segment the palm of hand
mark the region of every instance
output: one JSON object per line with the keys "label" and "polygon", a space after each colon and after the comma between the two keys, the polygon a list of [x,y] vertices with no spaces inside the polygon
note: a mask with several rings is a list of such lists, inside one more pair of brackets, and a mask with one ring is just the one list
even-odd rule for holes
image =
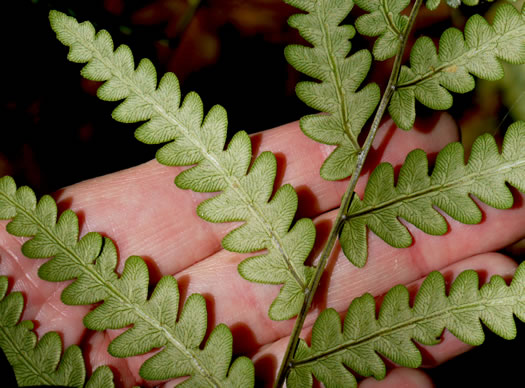
{"label": "palm of hand", "polygon": [[[272,382],[294,321],[272,322],[265,313],[278,291],[277,287],[249,283],[238,276],[236,267],[247,255],[229,252],[221,248],[220,240],[235,226],[231,224],[210,224],[198,218],[195,212],[195,206],[210,195],[177,190],[172,181],[179,169],[162,166],[153,161],[137,167],[75,185],[55,194],[60,209],[72,208],[79,214],[82,235],[90,231],[97,231],[115,241],[119,252],[119,273],[128,255],[140,255],[148,264],[152,283],[166,275],[174,275],[178,281],[182,302],[195,291],[206,296],[209,316],[208,328],[212,328],[222,321],[233,331],[235,352],[249,355],[254,360],[258,379],[268,384]],[[517,206],[509,211],[500,211],[481,205],[486,216],[484,222],[474,227],[462,225],[448,218],[450,229],[446,237],[431,237],[408,225],[415,242],[409,249],[393,249],[369,233],[370,260],[364,270],[356,270],[336,248],[326,273],[312,312],[305,326],[311,326],[318,312],[328,306],[343,312],[352,299],[368,291],[378,297],[397,284],[415,284],[433,270],[442,270],[451,278],[466,268],[483,269],[488,274],[512,275],[516,265],[508,258],[491,252],[507,245],[521,237],[524,223],[523,210]],[[106,363],[118,371],[123,385],[146,384],[137,373],[147,355],[118,360],[107,353],[107,344],[122,331],[90,332],[83,327],[82,319],[91,306],[66,306],[59,299],[65,284],[46,283],[38,278],[37,269],[42,262],[26,259],[19,251],[23,240],[1,232],[0,243],[2,249],[1,272],[13,280],[13,290],[22,290],[29,302],[22,318],[36,321],[39,335],[51,330],[61,333],[66,347],[80,342],[92,368]],[[277,154],[279,167],[278,184],[291,183],[299,193],[300,203],[299,216],[313,217],[318,235],[317,244],[321,245],[346,186],[345,181],[333,182],[323,181],[318,175],[319,166],[329,152],[328,147],[311,142],[300,133],[297,122],[256,135],[252,139],[256,154],[268,149]],[[418,123],[420,128],[409,132],[395,131],[390,122],[385,123],[374,145],[376,158],[370,165],[387,160],[395,166],[401,164],[407,152],[414,148],[421,148],[430,153],[436,152],[449,142],[456,140],[456,129],[448,116],[441,116],[428,123]],[[396,386],[402,382],[423,386],[431,384],[421,372],[399,369],[392,372],[381,382],[365,379],[363,386]],[[432,363],[439,364],[469,348],[451,336],[447,335],[441,344],[427,349]],[[504,221],[508,234],[495,233]],[[425,124],[437,127],[430,130],[421,130]],[[365,176],[357,187],[362,194]],[[171,386],[178,381],[169,381],[165,386]]]}

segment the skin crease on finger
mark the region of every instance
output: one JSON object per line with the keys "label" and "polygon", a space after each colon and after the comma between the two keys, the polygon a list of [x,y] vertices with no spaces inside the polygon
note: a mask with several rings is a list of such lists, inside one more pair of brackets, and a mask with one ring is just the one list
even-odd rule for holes
{"label": "skin crease on finger", "polygon": [[[58,194],[58,198],[62,201],[62,206],[81,210],[82,228],[82,233],[92,230],[100,231],[116,240],[119,248],[121,260],[131,254],[143,255],[146,259],[155,260],[158,275],[169,273],[178,273],[180,269],[188,268],[183,272],[176,275],[182,285],[183,298],[193,292],[204,292],[205,296],[214,295],[212,300],[208,302],[213,311],[209,325],[214,325],[220,320],[232,326],[236,323],[243,322],[243,316],[232,314],[227,309],[237,305],[238,300],[233,304],[227,302],[227,298],[220,294],[222,292],[244,297],[248,307],[248,311],[259,311],[260,315],[255,318],[259,321],[264,320],[263,328],[257,329],[257,323],[244,323],[257,334],[262,330],[268,337],[255,337],[254,344],[258,346],[276,339],[288,333],[292,322],[271,322],[266,316],[266,310],[274,296],[277,288],[270,286],[262,286],[248,283],[239,278],[235,267],[242,256],[226,252],[220,250],[220,238],[233,226],[225,224],[213,225],[198,219],[189,221],[189,230],[197,231],[206,230],[204,236],[208,234],[214,237],[207,244],[201,244],[198,236],[197,243],[186,235],[182,236],[195,244],[179,250],[189,251],[203,249],[210,253],[196,253],[186,261],[172,259],[178,256],[175,241],[164,254],[155,250],[162,250],[160,242],[149,240],[147,236],[141,240],[139,233],[147,233],[148,223],[148,217],[163,215],[160,222],[170,231],[166,235],[162,234],[164,239],[181,239],[177,231],[183,234],[182,229],[185,224],[179,224],[177,229],[176,220],[181,219],[185,214],[174,214],[174,209],[167,215],[158,209],[154,211],[145,209],[146,215],[139,215],[133,222],[138,223],[138,227],[131,229],[131,236],[128,240],[125,236],[128,230],[122,221],[133,207],[139,206],[145,198],[133,199],[134,194],[133,190],[134,186],[148,187],[149,182],[154,185],[158,181],[168,181],[170,188],[164,183],[157,183],[158,187],[159,198],[148,199],[148,202],[159,203],[162,211],[164,202],[170,202],[169,197],[174,196],[177,200],[171,201],[170,208],[179,208],[179,199],[186,197],[191,197],[190,203],[183,203],[184,207],[188,207],[191,214],[195,214],[195,205],[208,195],[190,195],[175,188],[172,182],[175,170],[149,163],[130,170],[86,182],[65,190]],[[20,273],[22,268],[28,268],[30,274],[19,278],[12,276],[16,279],[13,289],[22,289],[29,284],[34,284],[32,293],[41,293],[43,300],[50,301],[39,312],[32,311],[33,317],[26,311],[24,319],[38,319],[42,324],[38,329],[43,332],[49,330],[47,323],[48,316],[56,316],[57,311],[61,311],[73,323],[72,332],[67,338],[70,343],[79,341],[82,331],[80,326],[76,326],[80,321],[82,311],[86,311],[86,307],[63,307],[59,305],[58,298],[63,285],[53,286],[43,291],[41,283],[36,277],[35,269],[40,263],[18,257],[14,250],[10,251],[4,248],[0,265],[4,270]],[[308,163],[312,154],[301,156],[304,160],[297,162],[293,162],[293,146],[291,150],[276,150],[291,159],[286,164],[286,168],[280,183],[291,183],[296,187],[312,182],[309,186],[313,198],[319,198],[315,212],[319,213],[336,207],[338,199],[345,186],[344,182],[328,183],[315,178],[310,181],[311,176],[304,174],[293,175],[293,170],[302,168],[299,163]],[[401,148],[402,143],[410,143],[404,145],[405,155],[397,156],[395,152],[396,147],[391,151],[385,147],[382,153],[383,158],[391,157],[394,164],[399,164],[410,149],[423,145],[427,142],[432,144],[435,148],[434,153],[451,140],[445,141],[438,137],[434,138],[429,137],[433,132],[407,132],[397,131],[389,137],[390,145],[394,144]],[[371,236],[370,261],[364,271],[370,266],[369,273],[364,275],[360,272],[358,277],[361,281],[361,288],[366,287],[364,279],[374,285],[380,282],[385,271],[374,277],[369,276],[381,267],[372,264],[376,261],[391,262],[393,248],[384,247]],[[348,261],[339,257],[336,265],[328,268],[329,274],[325,277],[330,279],[330,293],[323,302],[316,301],[316,309],[340,304],[338,294],[345,290],[337,288],[336,274],[341,273],[345,279],[348,275],[348,269],[343,268]],[[297,129],[296,123],[270,131],[266,134],[255,136],[255,147],[258,152],[266,149],[265,144],[270,144],[273,136],[292,136]],[[429,265],[430,259],[425,259],[423,264],[416,266],[415,270],[409,275],[401,277],[403,282],[414,280],[430,269],[433,265],[441,268],[451,260],[457,260],[461,258],[454,255],[452,259],[448,258]],[[424,251],[415,245],[395,264],[401,268],[420,261],[420,257],[424,257]],[[434,238],[439,239],[451,238],[450,242],[436,240],[436,245],[441,245],[445,248],[437,250],[442,253],[454,247],[452,233],[447,236]],[[20,240],[9,237],[3,233],[0,241],[2,246],[12,247],[20,244]],[[131,204],[117,201],[122,195],[122,184],[126,190],[129,186],[131,192],[126,191],[126,195],[131,197]],[[334,216],[331,212],[317,218],[318,230],[320,224]],[[147,171],[154,172],[151,179],[147,178],[139,183],[138,178]],[[496,239],[484,244],[483,249],[490,249],[494,244],[502,243]],[[416,241],[425,240],[424,236],[419,237],[417,229],[410,229]],[[5,266],[6,258],[13,257],[20,267],[10,264]],[[437,124],[449,121],[444,127],[450,127],[450,119],[443,115]],[[503,212],[485,209],[487,219],[491,219],[494,212]],[[389,134],[388,123],[382,127],[386,129],[382,136],[384,139]],[[309,210],[305,207],[300,207],[301,215],[308,215]],[[113,215],[110,211],[114,206],[122,210]],[[377,138],[377,149],[381,151],[382,139]],[[470,234],[470,227],[458,226],[458,229],[464,230]],[[219,266],[223,275],[217,272],[214,262]],[[318,176],[318,168],[312,172],[312,176]],[[202,260],[202,256],[212,254],[207,260]],[[229,286],[217,289],[218,283]],[[306,171],[312,171],[312,166],[306,165]],[[519,223],[518,216],[513,221],[518,227]],[[363,291],[357,287],[351,294]],[[192,264],[199,260],[203,261],[190,268]],[[25,291],[31,301],[31,291]],[[503,219],[503,215],[496,215],[496,219]],[[157,193],[157,187],[153,186],[152,192]],[[110,186],[106,191],[100,185]],[[455,229],[457,223],[449,220]],[[140,242],[145,242],[145,248],[141,248]],[[73,312],[68,312],[68,308],[77,309]],[[262,138],[257,146],[257,136]],[[144,249],[146,253],[136,252],[140,249]],[[386,253],[382,255],[377,254],[386,249]],[[171,272],[170,264],[174,266],[175,270]],[[316,145],[318,151],[324,147]],[[389,284],[383,281],[385,288]],[[66,333],[60,330],[66,339]],[[290,143],[281,141],[277,144]],[[211,283],[208,276],[213,276]],[[346,306],[348,302],[348,296],[345,300]],[[149,225],[155,228],[159,225]],[[508,219],[506,224],[509,229]],[[362,183],[359,189],[362,191]],[[226,308],[223,312],[220,308]],[[139,190],[136,194],[141,195]],[[172,205],[177,202],[177,206]]]}
{"label": "skin crease on finger", "polygon": [[397,368],[388,373],[384,380],[378,381],[372,378],[369,378],[360,383],[359,388],[430,388],[434,386],[429,377],[423,372],[419,370],[404,368]]}

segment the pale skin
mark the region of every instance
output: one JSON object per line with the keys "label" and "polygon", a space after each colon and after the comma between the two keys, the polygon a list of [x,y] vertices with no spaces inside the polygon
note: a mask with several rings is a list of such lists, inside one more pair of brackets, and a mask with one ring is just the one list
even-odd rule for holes
{"label": "pale skin", "polygon": [[[163,166],[153,161],[142,165],[65,188],[55,194],[60,210],[71,209],[79,213],[81,234],[96,231],[112,239],[118,248],[120,258],[118,272],[122,270],[125,259],[133,254],[143,257],[148,264],[153,283],[166,274],[178,279],[182,302],[192,293],[202,293],[207,301],[210,328],[223,321],[233,331],[235,352],[250,356],[255,363],[258,384],[268,386],[274,379],[294,321],[274,322],[267,317],[267,309],[279,290],[277,286],[251,283],[241,278],[236,269],[238,263],[247,256],[226,251],[220,246],[221,238],[237,224],[209,224],[196,215],[195,206],[210,195],[180,190],[172,183],[180,168]],[[525,236],[525,209],[517,202],[511,210],[496,210],[480,204],[484,217],[480,225],[464,225],[447,217],[449,232],[444,236],[429,236],[407,223],[414,240],[411,248],[394,249],[369,232],[369,259],[364,269],[357,269],[350,264],[337,245],[328,264],[311,313],[305,322],[304,337],[322,308],[332,307],[343,314],[352,299],[368,292],[379,297],[396,284],[407,284],[412,293],[429,272],[439,269],[449,282],[466,268],[483,272],[482,281],[486,281],[495,273],[510,279],[517,265],[508,257],[494,252]],[[138,377],[138,370],[145,356],[117,360],[107,353],[107,344],[122,331],[90,332],[83,327],[82,318],[89,310],[90,306],[66,306],[60,300],[60,294],[67,283],[49,283],[38,278],[36,271],[43,261],[26,259],[20,252],[21,239],[8,235],[3,227],[0,232],[0,274],[8,275],[12,291],[23,291],[27,304],[22,318],[37,322],[36,329],[39,336],[48,331],[59,331],[65,345],[81,344],[90,369],[106,363],[112,366],[120,386],[154,385]],[[330,147],[318,144],[302,135],[296,122],[253,135],[254,154],[269,150],[276,154],[279,168],[277,184],[291,183],[299,194],[299,217],[313,217],[317,227],[317,244],[310,260],[315,260],[327,236],[347,181],[326,182],[319,175],[319,167],[330,151]],[[382,125],[363,175],[358,185],[358,193],[362,195],[367,176],[378,161],[388,161],[399,167],[409,150],[421,147],[432,156],[447,144],[458,139],[457,127],[448,115],[436,115],[430,119],[418,121],[414,130],[407,132],[398,129],[388,120]],[[387,377],[382,382],[369,378],[362,381],[359,387],[432,387],[432,382],[423,371],[390,367]],[[466,351],[470,348],[445,331],[443,343],[425,349],[429,356],[424,366],[435,366]],[[180,379],[162,384],[171,388]],[[506,233],[499,232],[504,224]]]}

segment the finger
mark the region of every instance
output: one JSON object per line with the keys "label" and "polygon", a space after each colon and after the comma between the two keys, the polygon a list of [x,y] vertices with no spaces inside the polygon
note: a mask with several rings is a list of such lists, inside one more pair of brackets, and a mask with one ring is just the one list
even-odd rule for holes
{"label": "finger", "polygon": [[[516,263],[507,257],[500,254],[492,253],[488,253],[469,258],[448,266],[442,269],[442,273],[449,285],[462,271],[469,269],[475,269],[480,275],[480,283],[485,283],[495,274],[501,275],[506,279],[510,279],[516,268]],[[282,338],[261,347],[252,358],[255,364],[257,376],[267,384],[274,380],[288,341],[288,336]],[[447,331],[445,331],[442,342],[434,346],[419,346],[422,351],[423,359],[423,367],[436,366],[472,348],[472,347],[461,342]],[[407,286],[413,297],[422,283],[423,279],[418,279],[417,281],[411,283]],[[301,338],[309,338],[311,331],[311,324],[301,332]],[[338,310],[343,318],[350,301],[356,297],[349,297],[347,301],[344,309]],[[380,303],[380,297],[378,297],[378,303]]]}
{"label": "finger", "polygon": [[[336,264],[328,268],[323,284],[326,295],[316,301],[314,312],[307,319],[307,325],[312,325],[316,313],[327,307],[332,307],[339,311],[346,309],[350,300],[367,292],[377,295],[383,294],[396,284],[405,284],[426,275],[431,271],[440,269],[467,256],[480,250],[498,249],[498,245],[504,246],[511,240],[516,238],[524,229],[523,209],[518,208],[506,211],[486,208],[486,221],[479,226],[477,231],[472,230],[473,226],[464,225],[448,220],[454,224],[449,235],[442,237],[443,243],[434,240],[439,238],[422,234],[418,237],[416,229],[411,231],[420,246],[403,249],[391,248],[371,235],[371,254],[370,261],[364,269],[357,269],[348,263],[347,259],[340,254]],[[190,293],[197,292],[207,295],[208,303],[210,328],[221,322],[230,326],[236,339],[236,349],[240,352],[249,352],[289,333],[293,325],[293,321],[277,322],[271,321],[266,314],[267,309],[278,291],[277,287],[249,283],[235,275],[237,264],[246,256],[225,251],[221,251],[207,259],[197,264],[177,275],[183,301]],[[493,233],[505,225],[506,234]],[[444,354],[453,355],[452,349],[448,349]],[[477,244],[471,243],[477,239],[481,240]],[[465,351],[460,345],[458,352]],[[440,363],[444,358],[435,358]],[[324,222],[318,219],[317,224]]]}
{"label": "finger", "polygon": [[[156,275],[173,274],[220,250],[222,237],[237,225],[231,223],[211,224],[196,216],[196,206],[211,195],[177,189],[173,183],[173,178],[180,172],[180,168],[163,166],[153,161],[137,167],[75,185],[60,192],[57,197],[62,206],[79,211],[82,217],[83,231],[99,231],[116,241],[122,258],[132,255],[138,255],[150,260]],[[338,207],[347,182],[327,182],[319,176],[320,166],[333,147],[325,146],[312,141],[301,133],[296,122],[252,136],[255,154],[269,149],[276,154],[279,166],[278,185],[290,183],[299,191],[300,215],[311,217]],[[399,164],[411,149],[421,147],[435,153],[449,142],[457,139],[457,128],[448,115],[436,115],[425,121],[418,121],[415,130],[408,132],[397,130],[390,119],[383,124],[374,144],[373,159],[368,163],[369,168],[381,160]],[[121,259],[119,269],[124,264]]]}
{"label": "finger", "polygon": [[[478,273],[480,285],[487,283],[493,275],[497,275],[501,276],[509,283],[517,267],[517,263],[507,256],[497,253],[492,252],[474,256],[460,261],[441,270],[447,284],[450,285],[457,276],[462,272],[468,270],[473,270]],[[459,340],[447,330],[444,331],[442,341],[438,345],[430,346],[421,345],[423,357],[422,367],[435,367],[473,348],[473,347],[464,343]],[[419,288],[423,279],[411,284],[413,294]]]}
{"label": "finger", "polygon": [[[364,380],[359,384],[359,388],[431,388],[434,386],[429,376],[420,370],[405,368],[397,368],[388,372],[386,376],[383,380],[377,380],[373,378],[368,378]],[[162,384],[162,388],[172,388],[179,384],[181,380],[175,380]],[[270,387],[273,385],[269,383],[264,385],[264,387]],[[255,385],[258,386],[263,387],[263,385]]]}
{"label": "finger", "polygon": [[[220,280],[220,271],[214,267],[211,261],[206,263],[211,266],[207,268],[210,275],[211,279],[218,279],[218,283],[228,283],[232,271],[225,271],[226,273],[230,272],[230,275],[226,275],[226,278]],[[204,267],[200,268],[193,267],[184,273],[179,275],[179,280],[183,283],[182,279],[184,275],[188,276],[195,275],[198,279],[198,280],[202,281],[202,276],[205,272]],[[230,253],[228,252],[223,251],[219,252],[225,256],[215,261],[222,266],[226,261],[227,263]],[[243,295],[245,292],[245,290],[239,289],[230,289],[225,293],[233,295]],[[251,303],[248,303],[247,309],[240,309],[240,310],[253,312],[254,311],[260,310]],[[212,288],[212,295],[213,293],[213,289],[217,289],[221,288],[221,284],[216,284]],[[235,305],[238,309],[238,306],[234,303],[230,304],[225,305]],[[217,315],[217,311],[214,311],[213,314]],[[207,280],[203,283],[209,283]],[[459,239],[464,241],[464,238]],[[231,311],[229,316],[232,316]],[[234,262],[234,268],[236,265]],[[214,304],[212,301],[212,307]],[[388,287],[390,288],[393,284]],[[424,272],[429,272],[425,270]]]}
{"label": "finger", "polygon": [[373,378],[368,378],[364,380],[359,384],[359,388],[397,388],[401,387],[406,388],[431,388],[434,386],[430,378],[425,373],[420,370],[416,370],[407,368],[397,368],[388,372],[386,376],[383,380],[377,380]]}

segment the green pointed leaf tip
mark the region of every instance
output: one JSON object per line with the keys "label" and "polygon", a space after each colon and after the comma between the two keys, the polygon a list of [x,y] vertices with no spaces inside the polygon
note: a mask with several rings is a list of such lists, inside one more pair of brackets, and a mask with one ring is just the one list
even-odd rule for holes
{"label": "green pointed leaf tip", "polygon": [[115,388],[113,372],[111,371],[110,367],[106,366],[100,366],[95,370],[85,386],[85,388]]}
{"label": "green pointed leaf tip", "polygon": [[415,43],[410,54],[410,67],[403,66],[396,86],[396,90],[389,105],[389,112],[396,124],[406,130],[412,128],[415,120],[415,99],[431,109],[446,110],[452,106],[453,98],[450,92],[465,93],[474,89],[475,85],[473,75],[485,80],[499,80],[505,75],[500,60],[515,64],[525,64],[525,4],[520,12],[512,5],[505,3],[498,5],[492,26],[481,15],[474,15],[467,21],[464,34],[456,28],[449,28],[442,35],[439,42],[439,53],[429,37],[421,37]]}
{"label": "green pointed leaf tip", "polygon": [[[200,217],[211,222],[245,221],[244,225],[229,233],[222,242],[226,249],[237,252],[254,252],[266,249],[266,254],[240,264],[239,271],[247,280],[271,284],[284,284],[269,311],[270,318],[277,320],[289,319],[299,312],[307,285],[314,272],[313,268],[303,265],[315,241],[315,227],[310,220],[301,220],[291,228],[297,207],[297,195],[290,185],[282,186],[271,199],[275,180],[276,162],[273,154],[265,151],[252,163],[251,140],[245,132],[238,132],[225,148],[227,125],[226,112],[221,106],[214,106],[205,117],[202,102],[196,93],[189,93],[182,102],[178,80],[171,72],[164,75],[157,86],[156,71],[149,60],[142,60],[135,70],[132,53],[127,46],[121,46],[114,50],[111,38],[106,31],[96,32],[90,22],[78,23],[75,19],[53,10],[50,14],[51,25],[61,42],[70,47],[68,58],[75,62],[87,62],[81,74],[88,79],[106,82],[97,90],[100,99],[112,101],[125,100],[113,111],[113,118],[122,122],[146,121],[136,131],[136,136],[140,141],[151,144],[167,143],[157,153],[157,161],[167,165],[195,166],[179,174],[175,181],[178,187],[201,192],[222,192],[221,194],[200,204],[197,211]],[[272,268],[279,274],[277,283],[275,273],[267,272],[263,277],[257,268],[261,267]]]}
{"label": "green pointed leaf tip", "polygon": [[[65,303],[74,305],[100,303],[97,307],[84,317],[84,323],[87,328],[94,330],[129,328],[111,342],[107,351],[115,357],[129,357],[161,348],[162,350],[145,362],[140,371],[142,377],[149,380],[161,380],[189,375],[188,384],[194,386],[250,387],[254,385],[254,368],[250,360],[242,357],[232,362],[232,338],[229,329],[222,324],[214,329],[201,351],[200,347],[206,334],[207,314],[205,299],[197,293],[189,297],[178,317],[179,293],[176,280],[168,275],[161,279],[148,300],[149,276],[147,266],[141,258],[135,256],[128,258],[121,277],[115,273],[117,261],[117,251],[112,241],[95,233],[89,233],[78,240],[78,220],[74,212],[67,210],[57,219],[56,203],[48,195],[37,202],[33,191],[26,187],[17,188],[11,177],[0,178],[0,214],[14,216],[7,228],[29,238],[22,248],[34,258],[52,257],[39,269],[39,276],[48,281],[75,280],[63,291],[62,299]],[[34,351],[44,371],[56,367],[61,348],[59,336],[48,335],[42,338]],[[57,372],[61,376],[77,376],[83,369],[78,365],[76,350],[68,350]],[[19,319],[20,313],[13,307],[5,307],[7,302],[2,302],[0,322],[14,323]],[[97,380],[106,381],[108,377],[105,371]],[[0,291],[5,290],[5,286],[1,283]]]}
{"label": "green pointed leaf tip", "polygon": [[401,15],[401,12],[410,4],[410,0],[355,0],[355,4],[368,13],[357,18],[356,23],[356,28],[360,34],[373,37],[378,36],[373,48],[373,52],[375,60],[386,60],[396,55],[405,29],[409,18],[405,15]]}
{"label": "green pointed leaf tip", "polygon": [[7,293],[8,283],[7,277],[3,276],[0,279],[0,347],[13,368],[18,386],[25,386],[46,385],[80,387],[84,385],[86,371],[83,357],[80,348],[75,345],[68,347],[62,356],[62,342],[57,332],[48,332],[38,341],[36,335],[33,331],[33,323],[29,321],[19,322],[24,306],[24,299],[20,292]]}
{"label": "green pointed leaf tip", "polygon": [[285,2],[307,13],[294,15],[288,20],[291,26],[297,29],[304,39],[314,46],[291,45],[285,48],[285,55],[288,62],[299,71],[320,82],[303,81],[298,84],[296,90],[298,97],[309,106],[327,115],[309,115],[302,118],[300,124],[302,131],[312,139],[321,143],[338,146],[326,160],[321,169],[321,176],[328,180],[343,179],[351,175],[355,167],[359,151],[358,136],[366,122],[375,110],[380,98],[380,90],[376,84],[369,84],[357,91],[369,72],[372,60],[371,55],[367,50],[361,50],[348,57],[352,45],[348,42],[355,34],[354,27],[347,25],[340,25],[353,7],[353,2],[346,0],[285,0]]}
{"label": "green pointed leaf tip", "polygon": [[509,287],[500,276],[493,276],[490,281],[479,289],[479,281],[477,273],[471,270],[461,273],[452,284],[447,297],[444,277],[438,272],[433,272],[424,280],[411,308],[407,287],[397,285],[386,294],[376,319],[376,303],[369,293],[353,300],[348,309],[342,326],[339,314],[333,309],[324,310],[314,324],[310,347],[301,339],[287,382],[288,388],[311,387],[313,382],[312,375],[328,387],[357,387],[357,381],[348,368],[363,376],[373,376],[377,379],[385,378],[386,368],[381,355],[402,366],[416,368],[420,366],[422,357],[414,342],[426,345],[439,344],[445,327],[462,341],[471,345],[481,345],[485,339],[481,321],[493,332],[506,339],[513,339],[517,335],[513,315],[525,322],[525,263],[521,263]]}
{"label": "green pointed leaf tip", "polygon": [[367,258],[367,228],[393,247],[406,248],[412,244],[412,237],[399,218],[406,220],[426,233],[433,235],[444,235],[448,229],[447,223],[435,206],[462,223],[475,224],[480,223],[482,215],[471,195],[494,208],[505,209],[512,207],[514,201],[506,182],[525,193],[525,122],[517,122],[509,127],[505,136],[501,154],[493,137],[487,134],[481,136],[474,142],[468,162],[465,166],[463,147],[458,143],[449,144],[438,154],[432,174],[428,176],[428,162],[425,153],[420,150],[411,151],[400,170],[396,185],[394,185],[394,169],[389,163],[380,164],[371,174],[362,200],[355,195],[340,235],[340,242],[347,258],[356,266],[363,267]]}

